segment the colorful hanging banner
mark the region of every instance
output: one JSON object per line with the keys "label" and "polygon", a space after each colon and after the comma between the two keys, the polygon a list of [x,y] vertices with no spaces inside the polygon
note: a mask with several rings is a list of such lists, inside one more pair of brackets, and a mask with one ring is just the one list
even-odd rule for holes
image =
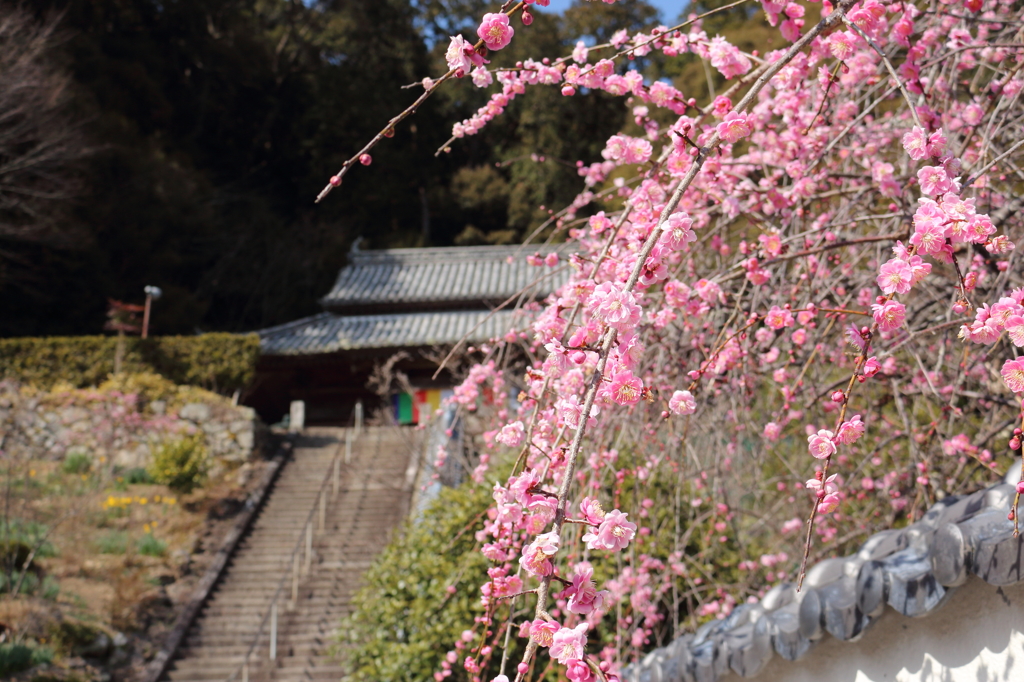
{"label": "colorful hanging banner", "polygon": [[442,389],[424,389],[409,393],[399,393],[392,396],[392,404],[395,421],[400,424],[418,424],[428,422],[442,403],[443,393]]}

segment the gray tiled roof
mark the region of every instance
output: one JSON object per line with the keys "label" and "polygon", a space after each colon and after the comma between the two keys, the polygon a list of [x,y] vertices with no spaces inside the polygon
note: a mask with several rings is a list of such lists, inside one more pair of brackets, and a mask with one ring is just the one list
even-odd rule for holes
{"label": "gray tiled roof", "polygon": [[[535,247],[509,246],[475,246],[365,251],[352,251],[349,256],[349,263],[341,270],[331,291],[320,300],[324,308],[332,312],[371,313],[404,310],[422,310],[425,306],[448,309],[496,305],[536,282],[529,297],[542,299],[568,279],[569,271],[565,267],[555,272],[551,268],[530,266],[526,261],[526,256],[537,251]],[[544,253],[554,250],[550,247],[539,249]]]}
{"label": "gray tiled roof", "polygon": [[[739,605],[727,618],[705,624],[694,634],[688,634],[646,655],[642,661],[623,670],[622,679],[631,682],[713,682],[731,669],[745,678],[756,675],[775,653],[788,660],[798,660],[827,633],[844,642],[856,638],[881,616],[887,604],[905,616],[923,616],[942,604],[946,596],[972,574],[993,585],[1002,586],[1024,581],[1024,537],[1013,538],[1013,523],[1006,517],[1014,496],[1014,487],[1007,482],[967,496],[949,497],[934,505],[920,521],[903,529],[884,531],[873,536],[852,556],[826,560],[809,569],[801,593],[790,583],[774,586],[759,603]],[[1014,465],[1006,480],[1019,480],[1019,465]]]}
{"label": "gray tiled roof", "polygon": [[503,335],[513,327],[525,328],[529,320],[527,314],[510,310],[500,310],[488,319],[489,311],[456,311],[346,316],[324,313],[260,331],[261,352],[266,355],[309,355],[356,349],[429,346],[457,343],[468,332],[470,342],[480,342]]}

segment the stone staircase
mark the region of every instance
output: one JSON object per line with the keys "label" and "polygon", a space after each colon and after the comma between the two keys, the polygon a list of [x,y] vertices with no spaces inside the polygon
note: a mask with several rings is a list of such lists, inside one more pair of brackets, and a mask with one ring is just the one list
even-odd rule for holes
{"label": "stone staircase", "polygon": [[[368,427],[354,440],[349,465],[344,463],[346,429],[313,427],[302,432],[296,443],[292,460],[284,466],[264,506],[235,553],[225,573],[192,626],[163,679],[175,682],[224,682],[238,671],[263,621],[263,633],[250,659],[246,675],[237,674],[235,679],[295,682],[302,680],[338,680],[344,672],[340,662],[329,656],[338,624],[350,611],[350,600],[363,574],[409,509],[418,450],[417,432],[395,427]],[[276,660],[269,661],[271,603],[284,576],[288,576],[278,597]],[[316,495],[327,478],[323,531],[319,531],[320,513]],[[308,572],[305,565],[306,529],[311,510],[313,531]],[[332,495],[334,456],[340,455],[338,495]],[[298,600],[292,602],[295,558],[299,561]]]}

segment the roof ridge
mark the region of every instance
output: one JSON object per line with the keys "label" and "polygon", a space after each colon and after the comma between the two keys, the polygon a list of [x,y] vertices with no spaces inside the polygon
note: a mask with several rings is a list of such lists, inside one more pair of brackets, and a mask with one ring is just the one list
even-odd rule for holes
{"label": "roof ridge", "polygon": [[433,261],[440,257],[447,259],[493,259],[506,258],[520,253],[524,256],[537,251],[544,253],[567,250],[572,246],[565,243],[554,245],[487,245],[401,248],[353,251],[349,253],[348,266],[395,261],[407,262],[412,261]]}

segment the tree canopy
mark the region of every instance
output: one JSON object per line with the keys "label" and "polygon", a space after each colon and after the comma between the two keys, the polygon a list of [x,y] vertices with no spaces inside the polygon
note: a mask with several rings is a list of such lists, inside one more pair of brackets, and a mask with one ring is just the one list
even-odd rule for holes
{"label": "tree canopy", "polygon": [[[514,242],[548,217],[539,205],[556,206],[572,200],[579,182],[574,163],[599,160],[600,140],[621,127],[627,109],[601,93],[587,101],[564,99],[555,92],[535,92],[515,103],[498,126],[449,154],[434,155],[450,134],[451,121],[467,117],[487,96],[466,82],[435,98],[372,155],[376,176],[353,177],[346,191],[315,207],[312,201],[326,178],[389,118],[416,98],[423,78],[445,72],[443,36],[457,26],[466,32],[485,2],[403,2],[399,0],[302,3],[282,0],[50,0],[33,4],[34,15],[6,8],[30,32],[47,27],[45,67],[66,86],[51,110],[73,122],[79,150],[60,185],[64,201],[48,201],[37,212],[58,228],[31,240],[10,232],[0,234],[5,265],[0,275],[4,310],[0,335],[99,332],[108,298],[137,302],[148,283],[165,291],[153,314],[154,333],[190,333],[196,330],[250,330],[313,313],[357,236],[366,238],[363,248]],[[640,1],[610,7],[582,3],[562,17],[542,13],[523,42],[496,57],[495,65],[510,65],[531,51],[560,52],[582,34],[651,25],[655,12]]]}

